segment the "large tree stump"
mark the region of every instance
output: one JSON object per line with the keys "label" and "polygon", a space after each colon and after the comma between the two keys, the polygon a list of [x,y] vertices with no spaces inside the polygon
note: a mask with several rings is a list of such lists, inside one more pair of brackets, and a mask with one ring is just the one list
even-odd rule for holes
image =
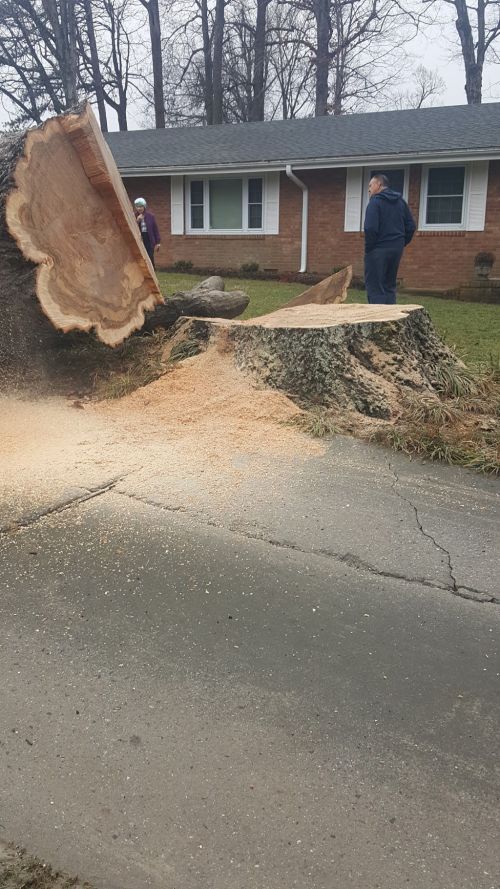
{"label": "large tree stump", "polygon": [[22,372],[51,348],[57,338],[56,331],[94,330],[99,339],[110,345],[118,344],[143,323],[145,311],[162,300],[154,272],[143,246],[131,206],[113,159],[88,105],[83,111],[50,119],[39,128],[3,138],[0,142],[0,364],[2,371],[13,367]]}
{"label": "large tree stump", "polygon": [[214,319],[181,319],[176,330],[175,342],[184,339],[198,342],[200,349],[213,348],[224,352],[239,370],[248,373],[258,383],[282,390],[302,403],[328,405],[387,420],[399,413],[402,398],[409,392],[433,392],[440,367],[459,364],[458,360],[439,338],[426,311],[420,306],[307,305],[281,310],[262,317],[239,322]]}

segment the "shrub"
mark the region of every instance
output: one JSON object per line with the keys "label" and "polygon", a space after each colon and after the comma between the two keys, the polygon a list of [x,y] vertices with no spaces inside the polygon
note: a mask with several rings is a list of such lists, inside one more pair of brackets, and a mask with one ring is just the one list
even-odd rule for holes
{"label": "shrub", "polygon": [[480,252],[475,256],[474,263],[476,265],[488,265],[492,266],[495,261],[495,255],[491,252]]}
{"label": "shrub", "polygon": [[172,269],[176,272],[188,272],[192,271],[193,267],[193,262],[188,260],[178,260],[173,264]]}
{"label": "shrub", "polygon": [[249,262],[243,263],[240,267],[240,272],[243,274],[256,274],[259,270],[259,264],[256,262]]}

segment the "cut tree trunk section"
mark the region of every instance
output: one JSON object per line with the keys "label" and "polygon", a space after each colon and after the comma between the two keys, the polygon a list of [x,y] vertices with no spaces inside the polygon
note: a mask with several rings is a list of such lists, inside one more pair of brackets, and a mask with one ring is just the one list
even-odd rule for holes
{"label": "cut tree trunk section", "polygon": [[55,331],[94,330],[98,338],[108,345],[117,345],[143,324],[145,311],[163,301],[155,275],[144,248],[128,197],[113,159],[89,106],[80,113],[72,113],[51,119],[38,128],[0,141],[0,214],[1,288],[0,361],[2,365],[26,362],[50,348],[56,338]]}

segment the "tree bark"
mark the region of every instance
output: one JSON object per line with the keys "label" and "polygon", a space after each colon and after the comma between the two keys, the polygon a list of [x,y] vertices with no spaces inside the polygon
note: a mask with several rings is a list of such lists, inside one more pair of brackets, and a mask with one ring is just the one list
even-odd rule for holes
{"label": "tree bark", "polygon": [[153,68],[153,78],[155,125],[156,128],[165,128],[165,109],[163,79],[163,68],[161,38],[161,33],[158,0],[141,0],[142,5],[146,8],[148,13],[150,38]]}
{"label": "tree bark", "polygon": [[253,94],[251,111],[250,116],[250,121],[260,121],[264,120],[265,101],[265,80],[266,58],[266,38],[267,34],[266,30],[267,10],[270,0],[257,0],[257,15],[254,46],[254,66],[252,90]]}
{"label": "tree bark", "polygon": [[[476,49],[466,0],[454,0],[457,16],[455,24],[460,40],[465,71],[465,90],[468,104],[482,104],[482,64],[478,64],[478,59],[476,55]],[[480,8],[483,0],[478,0],[478,17],[479,43],[481,43],[481,21]],[[484,45],[484,20],[483,22],[483,41]]]}
{"label": "tree bark", "polygon": [[78,97],[77,92],[78,67],[75,4],[75,0],[58,0],[42,0],[43,5],[50,23],[54,37],[55,50],[59,61],[62,84],[65,98],[66,110],[76,106]]}
{"label": "tree bark", "polygon": [[328,112],[328,85],[329,63],[329,53],[330,31],[331,27],[330,18],[330,0],[314,0],[314,12],[316,24],[317,43],[316,66],[316,87],[315,116],[325,116]]}
{"label": "tree bark", "polygon": [[205,115],[207,125],[212,125],[214,113],[213,106],[213,75],[212,54],[210,32],[208,18],[208,7],[207,0],[201,0],[201,14],[202,28],[204,71],[203,85],[204,97]]}
{"label": "tree bark", "polygon": [[91,0],[83,0],[91,64],[93,81],[95,92],[101,129],[104,133],[108,132],[106,108],[105,98],[95,35],[92,7]]}
{"label": "tree bark", "polygon": [[237,369],[251,376],[258,384],[281,390],[295,398],[305,406],[322,405],[348,411],[355,411],[370,417],[389,419],[399,414],[402,398],[412,392],[437,393],[437,374],[440,368],[459,364],[458,360],[439,338],[426,311],[416,306],[364,306],[348,305],[308,306],[280,310],[267,316],[242,322],[213,319],[182,319],[174,330],[176,343],[184,339],[198,341],[201,350],[212,348],[222,350]]}
{"label": "tree bark", "polygon": [[226,0],[216,0],[215,18],[213,36],[213,124],[219,124],[223,123],[223,91],[222,78],[223,56],[224,22],[225,24],[225,6]]}
{"label": "tree bark", "polygon": [[206,317],[232,319],[237,317],[244,312],[249,303],[249,296],[241,291],[224,292],[219,290],[206,290],[197,292],[189,291],[185,292],[179,291],[147,315],[143,330],[152,331],[158,328],[170,328],[181,316],[190,317]]}

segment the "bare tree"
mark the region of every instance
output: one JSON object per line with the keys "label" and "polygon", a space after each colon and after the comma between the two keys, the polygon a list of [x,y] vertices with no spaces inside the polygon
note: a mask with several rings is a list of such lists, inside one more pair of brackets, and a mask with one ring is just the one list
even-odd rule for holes
{"label": "bare tree", "polygon": [[[83,0],[83,6],[85,14],[86,32],[93,83],[101,128],[103,132],[108,132],[108,127],[106,109],[106,102],[101,70],[95,31],[92,4],[92,0]],[[80,33],[79,38],[79,46],[81,54],[85,56],[86,50],[84,42]]]}
{"label": "bare tree", "polygon": [[259,0],[254,4],[242,0],[232,4],[231,15],[226,22],[223,57],[224,120],[252,121],[263,120],[265,116],[265,101],[266,97],[270,41],[267,25],[267,10],[271,0]]}
{"label": "bare tree", "polygon": [[257,11],[255,31],[254,46],[253,78],[252,83],[253,93],[250,119],[256,121],[264,119],[266,76],[267,46],[267,24],[266,22],[268,7],[271,0],[257,0]]}
{"label": "bare tree", "polygon": [[153,83],[155,124],[156,128],[165,128],[165,106],[163,86],[163,72],[161,30],[158,0],[139,0],[147,11],[148,15],[153,73]]}
{"label": "bare tree", "polygon": [[[66,31],[58,18],[56,33],[43,5],[29,0],[3,0],[0,4],[0,93],[14,109],[11,116],[13,126],[34,122],[39,123],[48,110],[59,113],[75,104],[76,96],[75,71],[75,55],[73,49],[74,25],[72,16]],[[50,11],[53,16],[58,11],[52,6]]]}
{"label": "bare tree", "polygon": [[[452,8],[461,51],[465,75],[465,91],[468,104],[480,104],[482,100],[483,74],[485,65],[489,57],[498,62],[497,47],[497,42],[500,35],[500,0],[439,0],[438,10],[443,2]],[[429,5],[435,5],[438,0],[423,0]]]}
{"label": "bare tree", "polygon": [[398,0],[355,0],[351,3],[335,0],[332,16],[333,23],[332,46],[332,62],[330,70],[328,112],[337,115],[374,106],[378,108],[388,94],[405,63],[408,42],[417,32],[419,21],[409,6],[403,7]]}
{"label": "bare tree", "polygon": [[317,117],[331,113],[337,115],[353,109],[366,101],[373,100],[376,94],[385,91],[398,66],[402,48],[417,31],[419,17],[399,0],[282,0],[301,10],[306,17],[306,24],[298,38],[314,65],[315,88],[314,112]]}
{"label": "bare tree", "polygon": [[130,28],[127,16],[129,9],[129,0],[101,0],[96,9],[96,28],[101,40],[101,44],[104,48],[102,61],[104,97],[106,102],[116,113],[120,130],[128,130],[128,103],[130,82],[133,75],[131,70],[132,56],[132,41],[133,33]]}
{"label": "bare tree", "polygon": [[128,92],[137,75],[133,68],[136,63],[131,44],[138,27],[137,18],[137,4],[132,0],[0,0],[0,95],[6,99],[11,110],[12,125],[20,125],[31,121],[39,123],[47,113],[60,113],[75,106],[83,96],[96,97],[102,129],[107,130],[106,104],[117,112],[120,129],[126,129]]}
{"label": "bare tree", "polygon": [[219,124],[223,122],[223,48],[225,16],[226,0],[216,0],[215,13],[212,38],[213,50],[212,77],[213,101],[213,115],[212,124]]}
{"label": "bare tree", "polygon": [[309,31],[308,14],[296,7],[278,3],[271,11],[269,26],[270,39],[268,88],[267,95],[269,117],[295,118],[312,112],[314,91],[314,60],[311,53],[304,50]]}
{"label": "bare tree", "polygon": [[[77,48],[77,30],[75,4],[74,0],[42,0],[42,9],[37,9],[38,4],[24,0],[19,0],[20,4],[31,10],[34,22],[42,34],[48,32],[46,21],[50,26],[54,52],[59,64],[59,68],[64,92],[66,108],[76,106],[77,100],[78,65]],[[46,14],[42,16],[42,10]]]}
{"label": "bare tree", "polygon": [[[166,40],[169,73],[171,69],[171,59],[176,55],[179,65],[178,85],[182,84],[189,100],[192,118],[199,118],[200,103],[204,109],[204,120],[208,125],[235,120],[243,121],[264,119],[265,114],[270,43],[267,12],[272,0],[196,0],[195,4],[179,3],[175,11],[179,20],[184,19],[183,23],[173,27],[173,15],[169,28],[165,26],[165,33],[171,32]],[[176,119],[182,117],[180,110],[175,113]],[[179,54],[181,43],[184,49]]]}
{"label": "bare tree", "polygon": [[411,89],[394,93],[390,102],[393,107],[398,110],[407,109],[419,109],[427,105],[433,105],[436,99],[440,97],[445,90],[446,86],[444,79],[440,76],[438,72],[427,68],[422,65],[418,65],[415,69],[413,77],[413,85]]}

